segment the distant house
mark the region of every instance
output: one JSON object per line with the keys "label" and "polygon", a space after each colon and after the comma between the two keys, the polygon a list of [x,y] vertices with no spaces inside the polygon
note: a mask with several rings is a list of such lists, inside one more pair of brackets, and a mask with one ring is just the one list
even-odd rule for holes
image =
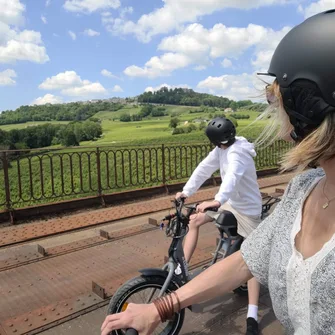
{"label": "distant house", "polygon": [[226,113],[231,113],[235,111],[231,108],[227,108],[223,111]]}
{"label": "distant house", "polygon": [[209,122],[205,119],[194,119],[193,122],[196,123],[207,122],[205,123]]}
{"label": "distant house", "polygon": [[122,98],[114,97],[107,100],[112,103],[126,104],[126,102],[127,104],[126,99]]}

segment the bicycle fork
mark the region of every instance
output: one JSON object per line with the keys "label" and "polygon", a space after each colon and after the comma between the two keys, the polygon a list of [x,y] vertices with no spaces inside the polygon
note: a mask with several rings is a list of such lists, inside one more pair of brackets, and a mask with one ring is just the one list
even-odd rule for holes
{"label": "bicycle fork", "polygon": [[[171,260],[169,260],[169,262],[164,265],[163,269],[164,271],[168,269],[169,269],[168,276],[167,276],[163,286],[160,291],[158,295],[158,298],[162,297],[166,291],[171,281],[173,276],[176,269],[176,267],[175,263]],[[152,290],[146,303],[150,303],[157,289],[152,289]]]}

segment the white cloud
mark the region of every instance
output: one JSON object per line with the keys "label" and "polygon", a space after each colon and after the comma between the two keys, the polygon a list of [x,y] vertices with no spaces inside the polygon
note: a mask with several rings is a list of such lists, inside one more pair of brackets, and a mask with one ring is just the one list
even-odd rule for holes
{"label": "white cloud", "polygon": [[41,19],[44,24],[47,24],[47,20],[45,16],[44,17],[42,14]]}
{"label": "white cloud", "polygon": [[[273,52],[281,39],[288,32],[290,28],[286,27],[279,31],[275,31],[271,29],[258,25],[250,24],[246,27],[227,27],[222,24],[216,24],[212,29],[206,29],[200,24],[195,23],[188,26],[179,34],[165,38],[159,44],[158,49],[167,52],[159,57],[153,57],[146,63],[144,67],[133,65],[125,69],[124,73],[128,76],[154,78],[170,75],[175,70],[186,67],[190,65],[195,65],[195,70],[201,70],[212,64],[213,59],[223,57],[227,57],[236,59],[248,50],[252,49],[254,54],[252,64],[256,67],[267,68]],[[231,66],[231,60],[227,59],[222,61],[224,66]]]}
{"label": "white cloud", "polygon": [[16,72],[15,71],[11,69],[8,69],[1,72],[0,73],[0,86],[11,86],[16,84],[16,81],[12,78],[16,78],[17,76]]}
{"label": "white cloud", "polygon": [[204,55],[216,58],[223,56],[236,57],[240,56],[245,50],[260,43],[267,38],[267,34],[272,30],[259,25],[250,24],[246,27],[228,27],[222,24],[216,24],[210,29],[206,29],[200,24],[195,23],[188,26],[182,33],[172,36],[163,39],[157,48],[160,50],[172,52],[179,52],[188,55],[194,59],[198,58],[202,59]]}
{"label": "white cloud", "polygon": [[194,66],[194,70],[198,71],[202,71],[206,69],[208,67],[204,65],[199,65],[195,67]]}
{"label": "white cloud", "polygon": [[255,74],[250,74],[244,73],[237,75],[225,75],[217,77],[208,76],[205,80],[199,82],[197,86],[199,90],[213,94],[227,97],[234,100],[243,100],[248,99],[255,100],[259,100],[260,90],[264,88],[264,84],[259,80]]}
{"label": "white cloud", "polygon": [[76,40],[76,35],[73,31],[69,30],[68,32],[69,36],[73,39],[71,40]]}
{"label": "white cloud", "polygon": [[161,88],[166,87],[169,89],[180,88],[186,88],[190,89],[191,88],[190,86],[186,84],[174,85],[164,84],[162,84],[156,87],[147,87],[145,90],[145,92],[152,92],[159,91]]}
{"label": "white cloud", "polygon": [[302,13],[306,19],[307,18],[310,17],[321,12],[326,11],[331,9],[335,9],[335,1],[333,0],[320,0],[316,2],[314,2],[312,3],[305,8],[304,9],[302,5],[299,5],[298,10],[298,12]]}
{"label": "white cloud", "polygon": [[107,30],[116,35],[124,35],[131,34],[136,36],[138,40],[145,42],[149,42],[153,36],[160,34],[167,34],[173,30],[181,27],[184,23],[197,21],[201,16],[212,14],[213,12],[230,8],[247,9],[256,8],[278,4],[282,4],[295,1],[296,0],[208,0],[164,0],[164,6],[153,11],[148,14],[142,15],[137,22],[127,20],[121,16],[118,18],[103,21]]}
{"label": "white cloud", "polygon": [[94,83],[92,83],[88,81],[83,81],[85,82],[82,86],[66,88],[61,91],[62,94],[70,96],[83,97],[87,96],[96,95],[106,94],[107,92],[105,88],[99,83],[98,82]]}
{"label": "white cloud", "polygon": [[43,83],[42,82],[39,86],[40,89],[49,90],[55,90],[62,89],[75,86],[79,86],[82,85],[82,80],[80,76],[74,71],[67,71],[58,74],[55,76],[47,78]]}
{"label": "white cloud", "polygon": [[16,25],[22,23],[24,19],[23,18],[23,13],[25,10],[25,5],[20,2],[20,0],[0,0],[0,22],[4,22],[3,23]]}
{"label": "white cloud", "polygon": [[112,13],[108,11],[106,12],[102,12],[101,15],[103,17],[109,17],[113,14]]}
{"label": "white cloud", "polygon": [[91,29],[86,29],[83,33],[85,35],[91,37],[99,36],[100,34],[101,33]]}
{"label": "white cloud", "polygon": [[120,18],[125,18],[127,14],[132,14],[133,12],[133,7],[123,7],[125,8],[121,8],[120,13]]}
{"label": "white cloud", "polygon": [[49,59],[42,41],[40,33],[32,30],[25,30],[21,31],[18,27],[24,20],[23,14],[25,10],[25,5],[19,0],[0,0],[0,63],[13,63],[18,60],[25,61],[31,61],[37,63],[46,63]]}
{"label": "white cloud", "polygon": [[123,71],[127,76],[134,77],[143,77],[154,78],[162,76],[169,76],[174,70],[185,67],[191,64],[191,59],[185,55],[176,53],[167,53],[159,57],[153,57],[147,62],[143,68],[133,65],[128,67]]}
{"label": "white cloud", "polygon": [[0,21],[0,63],[12,63],[18,60],[25,61],[31,61],[37,63],[43,63],[48,62],[49,58],[47,54],[41,38],[41,34],[38,32],[30,30],[26,30],[20,31],[12,29],[6,24]]}
{"label": "white cloud", "polygon": [[47,7],[51,4],[51,0],[46,0],[45,6]]}
{"label": "white cloud", "polygon": [[282,39],[291,29],[291,27],[285,27],[278,31],[274,31],[270,28],[267,32],[267,38],[262,40],[256,47],[256,50],[254,54],[254,58],[252,62],[253,67],[259,71],[267,71],[274,52],[279,43]]}
{"label": "white cloud", "polygon": [[225,68],[233,67],[232,66],[232,61],[229,59],[225,58],[221,63],[221,65]]}
{"label": "white cloud", "polygon": [[122,88],[118,85],[115,85],[112,90],[114,92],[124,92]]}
{"label": "white cloud", "polygon": [[103,69],[101,72],[102,75],[106,77],[111,78],[120,79],[119,77],[113,74],[111,74],[113,73],[107,70],[108,69]]}
{"label": "white cloud", "polygon": [[47,94],[42,97],[40,97],[34,100],[31,104],[32,105],[36,105],[53,104],[58,104],[63,102],[62,98],[60,97],[55,96],[51,94]]}
{"label": "white cloud", "polygon": [[49,90],[60,90],[62,94],[70,96],[81,96],[102,95],[107,93],[106,89],[98,82],[93,83],[88,80],[82,80],[80,76],[74,71],[67,71],[57,74],[56,76],[50,77],[40,84],[39,87],[40,89]]}
{"label": "white cloud", "polygon": [[107,10],[111,8],[114,9],[119,8],[121,4],[119,0],[66,0],[64,5],[63,7],[68,11],[75,12],[84,13],[88,14],[93,12],[103,10]]}

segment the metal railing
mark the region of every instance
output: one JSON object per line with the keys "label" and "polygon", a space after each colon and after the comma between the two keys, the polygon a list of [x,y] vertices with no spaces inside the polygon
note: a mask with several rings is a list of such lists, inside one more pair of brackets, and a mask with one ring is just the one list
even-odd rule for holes
{"label": "metal railing", "polygon": [[[164,145],[130,148],[113,147],[81,148],[22,151],[2,151],[0,163],[0,177],[3,181],[4,188],[0,192],[0,208],[8,210],[29,206],[88,196],[101,195],[120,191],[160,185],[167,185],[173,182],[186,180],[191,174],[200,161],[205,158],[211,149],[210,145],[201,144],[183,145]],[[255,160],[257,170],[277,167],[280,158],[292,145],[282,141],[278,141],[266,148],[258,151]]]}

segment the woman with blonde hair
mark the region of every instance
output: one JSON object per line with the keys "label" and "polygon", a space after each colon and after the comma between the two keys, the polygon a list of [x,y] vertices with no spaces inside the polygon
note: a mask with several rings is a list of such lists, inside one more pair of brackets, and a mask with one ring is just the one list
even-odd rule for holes
{"label": "woman with blonde hair", "polygon": [[281,201],[270,216],[260,224],[244,242],[240,251],[211,267],[174,293],[147,305],[130,304],[125,312],[108,316],[102,326],[102,335],[106,335],[114,329],[133,328],[139,331],[140,335],[151,334],[159,323],[188,306],[208,300],[232,290],[254,277],[262,284],[268,286],[276,316],[289,334],[302,335],[335,334],[335,221],[335,137],[335,9],[311,17],[291,30],[279,44],[273,56],[267,75],[275,77],[275,81],[266,90],[271,109],[276,108],[279,124],[279,135],[286,140],[293,139],[297,144],[283,159],[282,170],[295,169],[300,172],[309,167],[318,167],[306,171],[298,175],[290,182]]}

